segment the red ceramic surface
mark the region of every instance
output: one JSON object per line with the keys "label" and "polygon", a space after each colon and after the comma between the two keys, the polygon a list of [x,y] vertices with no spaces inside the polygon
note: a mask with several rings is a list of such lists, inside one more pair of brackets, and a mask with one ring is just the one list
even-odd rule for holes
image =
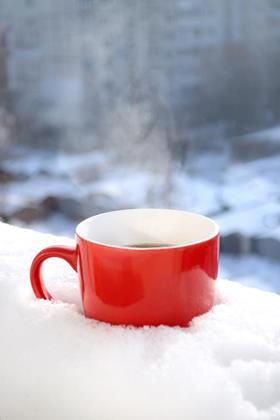
{"label": "red ceramic surface", "polygon": [[219,239],[219,234],[217,231],[214,236],[204,241],[164,248],[128,248],[96,243],[77,234],[77,248],[55,246],[44,249],[34,259],[31,269],[31,282],[36,298],[52,299],[43,282],[41,272],[41,265],[44,260],[51,257],[58,257],[65,260],[78,272],[84,313],[88,317],[114,324],[122,324],[139,326],[164,324],[172,326],[187,326],[194,316],[200,315],[207,311],[213,306],[218,265]]}

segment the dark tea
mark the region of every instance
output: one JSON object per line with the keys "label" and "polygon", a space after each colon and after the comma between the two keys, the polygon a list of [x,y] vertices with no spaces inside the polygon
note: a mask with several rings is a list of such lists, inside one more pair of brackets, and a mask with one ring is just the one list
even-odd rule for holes
{"label": "dark tea", "polygon": [[139,248],[158,248],[174,246],[172,244],[160,243],[141,243],[139,244],[135,244],[125,245],[126,247]]}

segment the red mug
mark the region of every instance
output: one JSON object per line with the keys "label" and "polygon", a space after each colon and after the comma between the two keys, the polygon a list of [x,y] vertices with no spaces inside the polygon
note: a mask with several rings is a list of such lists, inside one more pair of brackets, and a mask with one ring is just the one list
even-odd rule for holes
{"label": "red mug", "polygon": [[121,324],[138,326],[151,325],[187,326],[193,317],[205,313],[213,306],[215,291],[215,280],[217,276],[219,247],[219,227],[212,219],[196,214],[177,210],[157,209],[128,209],[100,214],[89,218],[81,222],[76,229],[76,247],[56,246],[43,249],[33,260],[30,274],[32,287],[37,298],[52,299],[42,280],[41,267],[43,261],[49,258],[56,257],[66,260],[79,275],[80,287],[83,306],[85,316],[113,324]]}

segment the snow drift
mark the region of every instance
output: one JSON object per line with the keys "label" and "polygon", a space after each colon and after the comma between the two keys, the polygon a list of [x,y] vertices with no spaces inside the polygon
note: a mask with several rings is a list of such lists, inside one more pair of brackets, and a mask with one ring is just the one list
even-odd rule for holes
{"label": "snow drift", "polygon": [[172,419],[206,420],[280,420],[280,296],[249,288],[222,279],[217,282],[217,303],[211,312],[195,319],[189,328],[149,327],[138,329],[112,326],[84,318],[81,312],[76,274],[62,261],[50,260],[45,267],[49,288],[58,297],[56,302],[39,301],[34,298],[29,282],[28,270],[33,257],[42,247],[57,243],[70,244],[70,240],[0,224],[1,245],[0,250],[0,420],[78,420]]}

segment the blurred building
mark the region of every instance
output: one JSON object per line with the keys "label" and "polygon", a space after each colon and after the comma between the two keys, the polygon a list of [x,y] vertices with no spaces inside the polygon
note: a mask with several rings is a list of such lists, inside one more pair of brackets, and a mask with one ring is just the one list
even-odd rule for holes
{"label": "blurred building", "polygon": [[[245,0],[175,0],[171,1],[145,0],[130,1],[126,0],[50,0],[43,2],[25,0],[15,3],[8,0],[0,0],[0,24],[4,27],[8,46],[8,86],[14,97],[17,111],[27,125],[26,136],[29,141],[52,137],[58,141],[61,136],[70,144],[83,137],[85,144],[97,140],[99,127],[105,124],[104,119],[116,107],[123,103],[135,103],[142,100],[149,100],[173,121],[179,141],[183,141],[199,132],[198,126],[202,126],[201,135],[208,138],[211,126],[216,136],[223,126],[216,121],[199,116],[201,103],[204,99],[203,93],[205,78],[211,69],[215,73],[215,66],[208,64],[208,58],[212,56],[222,67],[225,53],[241,61],[248,51],[257,59],[262,79],[269,80],[263,60],[268,45],[277,50],[280,36],[280,4],[278,0],[263,1]],[[260,102],[265,103],[267,98],[263,97]]]}

